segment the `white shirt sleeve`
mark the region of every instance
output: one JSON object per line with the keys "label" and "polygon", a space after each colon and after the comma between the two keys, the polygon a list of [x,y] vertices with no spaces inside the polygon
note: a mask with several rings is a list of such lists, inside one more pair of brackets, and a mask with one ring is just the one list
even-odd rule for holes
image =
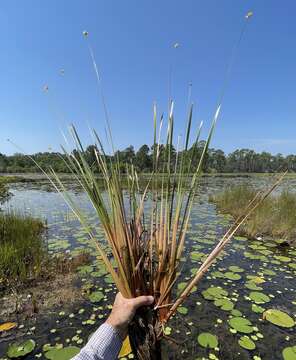
{"label": "white shirt sleeve", "polygon": [[75,356],[72,360],[116,360],[122,345],[122,341],[120,337],[116,331],[110,324],[104,323],[99,327],[85,346],[81,349],[80,353]]}

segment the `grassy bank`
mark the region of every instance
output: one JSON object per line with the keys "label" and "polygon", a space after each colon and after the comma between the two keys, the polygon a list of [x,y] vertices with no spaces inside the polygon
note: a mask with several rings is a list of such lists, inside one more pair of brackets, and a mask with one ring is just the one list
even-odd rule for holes
{"label": "grassy bank", "polygon": [[9,213],[11,214],[0,213],[0,281],[4,286],[10,283],[17,283],[37,276],[41,270],[41,265],[46,253],[42,236],[43,224],[40,220],[19,214]]}
{"label": "grassy bank", "polygon": [[[291,244],[296,244],[296,194],[284,190],[279,196],[272,196],[266,199],[254,212],[240,230],[240,234],[253,238],[257,236],[270,236],[277,240],[278,239],[288,240],[286,241]],[[216,204],[219,211],[223,213],[229,214],[236,218],[244,213],[246,207],[256,194],[256,190],[246,185],[242,185],[226,189],[226,190],[220,194],[211,196],[209,200]]]}
{"label": "grassy bank", "polygon": [[4,202],[9,196],[9,193],[8,184],[11,183],[23,181],[23,178],[19,176],[5,176],[1,175],[0,178],[0,203]]}

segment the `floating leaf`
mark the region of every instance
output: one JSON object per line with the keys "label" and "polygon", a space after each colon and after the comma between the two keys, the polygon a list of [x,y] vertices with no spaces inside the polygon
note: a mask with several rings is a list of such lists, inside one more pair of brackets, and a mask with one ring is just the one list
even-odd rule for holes
{"label": "floating leaf", "polygon": [[269,309],[263,313],[263,318],[272,323],[278,326],[288,328],[292,327],[295,325],[295,321],[286,313],[282,311],[275,309]]}
{"label": "floating leaf", "polygon": [[231,311],[234,307],[234,306],[233,302],[228,299],[221,298],[223,299],[216,299],[214,303],[215,305],[219,307],[223,310],[227,311]]}
{"label": "floating leaf", "polygon": [[186,315],[188,313],[188,309],[186,307],[182,306],[181,306],[179,307],[178,307],[177,311],[181,314]]}
{"label": "floating leaf", "polygon": [[295,360],[296,358],[296,345],[294,346],[285,348],[282,352],[282,353],[284,360]]}
{"label": "floating leaf", "polygon": [[256,313],[262,313],[266,310],[264,308],[258,305],[254,304],[252,304],[252,311]]}
{"label": "floating leaf", "polygon": [[249,295],[250,299],[254,301],[257,304],[263,304],[270,301],[270,298],[266,295],[264,293],[258,292],[251,292]]}
{"label": "floating leaf", "polygon": [[13,322],[7,322],[0,325],[0,332],[7,331],[12,329],[16,327],[17,325],[17,323]]}
{"label": "floating leaf", "polygon": [[129,339],[129,336],[127,336],[123,342],[120,352],[118,356],[119,358],[124,357],[130,354],[132,351]]}
{"label": "floating leaf", "polygon": [[49,351],[45,353],[45,358],[51,360],[69,360],[71,359],[80,352],[80,349],[78,347],[72,346],[71,346],[59,349],[56,348]]}
{"label": "floating leaf", "polygon": [[235,265],[231,266],[230,265],[228,269],[232,272],[240,272],[238,273],[244,272],[244,269],[241,268]]}
{"label": "floating leaf", "polygon": [[253,332],[253,328],[251,323],[248,319],[241,317],[234,317],[229,320],[229,323],[231,327],[239,332],[244,333],[251,333]]}
{"label": "floating leaf", "polygon": [[34,349],[36,345],[34,340],[30,339],[21,343],[14,343],[9,345],[7,352],[7,356],[10,358],[17,358],[22,357],[32,352]]}
{"label": "floating leaf", "polygon": [[239,345],[244,348],[248,350],[254,350],[256,347],[255,343],[247,336],[242,336],[238,341]]}
{"label": "floating leaf", "polygon": [[216,336],[211,334],[212,333],[202,333],[198,335],[198,343],[202,346],[206,348],[216,348],[218,345],[218,340]]}
{"label": "floating leaf", "polygon": [[97,302],[101,301],[104,297],[104,294],[100,291],[96,291],[92,293],[89,296],[90,301],[93,302]]}
{"label": "floating leaf", "polygon": [[214,300],[222,298],[227,296],[228,294],[229,293],[225,290],[219,287],[211,287],[206,290],[202,292],[202,296],[203,295],[205,299],[210,300]]}
{"label": "floating leaf", "polygon": [[224,275],[225,278],[232,280],[240,280],[241,278],[242,277],[238,274],[233,272],[226,272]]}

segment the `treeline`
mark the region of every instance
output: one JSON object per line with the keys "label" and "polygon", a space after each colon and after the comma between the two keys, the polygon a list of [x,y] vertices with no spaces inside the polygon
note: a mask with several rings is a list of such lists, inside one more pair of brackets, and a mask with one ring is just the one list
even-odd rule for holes
{"label": "treeline", "polygon": [[[291,172],[296,172],[296,155],[292,155],[284,156],[280,154],[273,155],[267,152],[256,153],[255,151],[248,149],[239,149],[227,155],[222,150],[210,148],[206,157],[203,170],[209,173],[269,173],[281,171],[286,168]],[[142,145],[137,152],[132,145],[121,151],[117,151],[115,155],[119,160],[123,173],[125,170],[127,162],[133,162],[138,171],[148,173],[152,171],[153,161],[153,146]],[[0,172],[5,173],[41,172],[31,159],[19,153],[9,156],[0,153]],[[47,152],[42,153],[37,153],[32,156],[37,163],[43,168],[47,170],[52,167],[56,172],[63,173],[69,172],[64,161],[64,157],[61,153]],[[204,143],[202,140],[198,145],[197,149],[189,148],[187,159],[191,158],[190,155],[194,150],[193,168],[198,162]],[[96,169],[95,147],[92,145],[86,148],[86,156],[88,163]],[[164,158],[165,150],[163,145],[160,145],[160,164]],[[172,167],[174,166],[174,162],[177,155],[176,150],[172,147]],[[76,150],[73,150],[74,156]]]}

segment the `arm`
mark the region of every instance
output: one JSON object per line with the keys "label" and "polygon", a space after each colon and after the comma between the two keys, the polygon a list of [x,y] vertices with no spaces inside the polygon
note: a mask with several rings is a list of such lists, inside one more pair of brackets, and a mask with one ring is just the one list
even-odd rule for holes
{"label": "arm", "polygon": [[79,354],[75,356],[72,360],[113,360],[117,359],[123,341],[127,335],[128,331],[128,325],[133,318],[137,309],[142,306],[151,305],[154,300],[152,296],[142,296],[132,299],[125,299],[119,292],[116,296],[112,311],[106,322],[100,326],[92,336],[88,343],[82,348]]}

